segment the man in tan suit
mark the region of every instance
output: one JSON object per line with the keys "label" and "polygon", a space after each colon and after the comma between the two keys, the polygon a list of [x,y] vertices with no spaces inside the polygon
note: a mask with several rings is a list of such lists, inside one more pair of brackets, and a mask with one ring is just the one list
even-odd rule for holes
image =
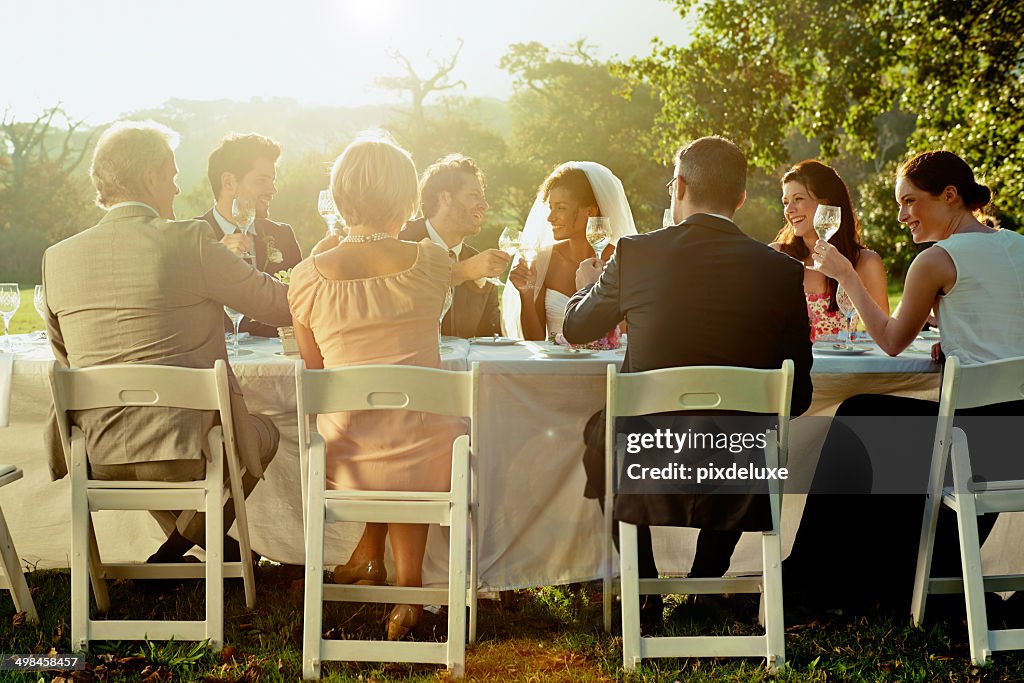
{"label": "man in tan suit", "polygon": [[[489,206],[484,196],[483,175],[472,159],[459,154],[453,154],[440,159],[425,170],[420,181],[420,187],[423,217],[408,222],[400,235],[400,239],[418,242],[427,237],[447,250],[454,260],[463,261],[478,254],[477,250],[464,243],[465,238],[479,233],[483,216]],[[500,334],[499,292],[494,283],[486,279],[466,281],[455,288],[452,304],[441,325],[441,334],[466,338]],[[509,257],[501,251],[491,249],[486,252],[498,267],[492,274],[498,275],[508,266]]]}
{"label": "man in tan suit", "polygon": [[[47,329],[58,365],[74,368],[120,363],[140,363],[211,369],[216,359],[227,359],[223,327],[224,304],[274,326],[290,324],[286,286],[250,266],[217,241],[209,225],[201,221],[174,221],[173,200],[179,191],[175,182],[174,133],[155,123],[122,122],[111,127],[98,140],[90,173],[97,192],[97,203],[109,211],[98,224],[47,249],[43,261]],[[205,436],[217,417],[213,412],[158,408],[123,408],[79,412],[74,421],[85,433],[93,478],[186,481],[205,476]],[[239,454],[246,471],[246,491],[251,490],[276,452],[280,433],[269,418],[248,414],[238,382],[231,373],[231,399]],[[203,516],[152,512],[170,537],[150,561],[174,561],[203,540]],[[47,432],[50,469],[55,480],[68,473],[54,418]],[[238,553],[233,541],[226,547],[225,556]]]}

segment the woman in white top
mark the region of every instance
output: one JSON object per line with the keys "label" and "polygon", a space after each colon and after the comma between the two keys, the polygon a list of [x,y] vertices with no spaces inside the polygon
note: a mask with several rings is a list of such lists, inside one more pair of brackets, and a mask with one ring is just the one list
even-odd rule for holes
{"label": "woman in white top", "polygon": [[505,287],[502,303],[502,322],[505,335],[531,340],[545,340],[560,332],[564,310],[570,296],[576,292],[575,273],[581,261],[594,257],[594,251],[586,239],[587,219],[593,216],[609,217],[612,235],[609,246],[605,248],[602,259],[608,261],[620,236],[636,234],[633,218],[620,180],[605,166],[592,162],[567,162],[557,167],[541,186],[524,228],[521,244],[531,244],[537,246],[537,258],[529,269],[521,258],[517,259],[508,279],[515,287]]}
{"label": "woman in white top", "polygon": [[[903,164],[897,173],[896,194],[900,222],[909,227],[914,243],[937,242],[915,258],[907,274],[902,302],[891,318],[877,305],[850,263],[835,247],[819,239],[814,250],[822,272],[846,288],[874,341],[890,355],[897,355],[909,346],[933,309],[941,330],[941,342],[932,348],[933,359],[940,363],[945,355],[955,355],[964,366],[1024,355],[1024,235],[989,227],[976,216],[992,199],[988,188],[977,183],[969,166],[951,151],[921,153]],[[784,566],[787,587],[808,592],[809,604],[831,607],[835,585],[844,585],[844,597],[854,608],[880,601],[894,607],[909,607],[923,508],[923,494],[871,495],[873,480],[871,458],[858,437],[841,422],[834,422],[825,443],[794,547]],[[929,453],[935,421],[914,419],[910,416],[936,416],[937,402],[895,396],[861,395],[845,400],[835,416],[906,416],[899,430],[922,432],[906,443],[922,443]],[[932,575],[953,576],[960,574],[953,520],[940,516]],[[960,411],[958,416],[1024,416],[1024,400]],[[982,541],[995,520],[992,515],[978,519]],[[875,454],[879,458],[899,457],[899,453]],[[976,446],[983,446],[984,434],[978,434]],[[828,495],[840,491],[857,495]]]}

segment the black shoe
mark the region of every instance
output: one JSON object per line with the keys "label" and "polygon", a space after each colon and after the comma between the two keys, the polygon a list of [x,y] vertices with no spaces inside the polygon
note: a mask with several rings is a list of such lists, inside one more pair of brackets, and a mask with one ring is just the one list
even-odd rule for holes
{"label": "black shoe", "polygon": [[185,562],[184,555],[194,547],[194,543],[181,535],[176,529],[157,550],[157,551],[147,558],[147,563],[176,563]]}

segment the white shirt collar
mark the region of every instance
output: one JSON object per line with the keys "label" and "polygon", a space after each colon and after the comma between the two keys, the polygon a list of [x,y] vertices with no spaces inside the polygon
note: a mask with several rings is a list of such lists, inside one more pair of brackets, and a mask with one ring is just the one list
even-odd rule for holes
{"label": "white shirt collar", "polygon": [[213,214],[223,233],[226,235],[234,234],[237,230],[237,226],[220,214],[215,205],[213,208]]}
{"label": "white shirt collar", "polygon": [[442,237],[436,232],[429,219],[424,218],[427,233],[431,241],[442,247],[447,251],[454,252],[456,259],[460,257],[463,244],[461,241],[453,247],[449,247]]}
{"label": "white shirt collar", "polygon": [[133,206],[143,207],[148,209],[153,212],[157,216],[159,216],[159,212],[153,207],[145,202],[137,201],[126,201],[117,203],[109,207],[107,211],[112,211],[116,209]]}

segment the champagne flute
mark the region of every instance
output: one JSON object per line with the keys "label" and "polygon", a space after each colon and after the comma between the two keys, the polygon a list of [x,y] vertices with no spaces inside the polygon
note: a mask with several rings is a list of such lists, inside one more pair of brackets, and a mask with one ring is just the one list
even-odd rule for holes
{"label": "champagne flute", "polygon": [[[520,231],[506,226],[500,235],[498,241],[498,249],[513,258],[518,252],[519,247]],[[500,278],[494,277],[490,277],[485,279],[496,286],[504,286],[505,284]]]}
{"label": "champagne flute", "polygon": [[672,209],[665,209],[663,214],[662,227],[665,228],[673,226],[675,224],[673,220]]}
{"label": "champagne flute", "polygon": [[841,223],[841,208],[837,206],[819,204],[816,209],[813,220],[814,228],[820,239],[827,241],[838,231]]}
{"label": "champagne flute", "polygon": [[[528,269],[532,267],[538,255],[539,249],[539,239],[535,236],[528,236],[521,233],[519,241],[519,255],[525,263]],[[536,292],[537,284],[535,281],[529,288]]]}
{"label": "champagne flute", "polygon": [[[34,307],[38,314],[45,324],[46,320],[45,310],[46,311],[44,285],[35,285],[34,290],[33,301]],[[42,333],[42,338],[46,339],[46,332],[45,329]]]}
{"label": "champagne flute", "polygon": [[452,306],[454,295],[453,289],[450,286],[447,291],[443,305],[441,314],[438,320],[438,341],[439,355],[443,355],[454,350],[450,345],[443,343],[441,333],[443,320]]}
{"label": "champagne flute", "polygon": [[328,228],[328,233],[333,236],[339,235],[338,224],[340,217],[334,200],[332,191],[328,188],[319,192],[317,207],[318,207],[318,212],[326,223]]}
{"label": "champagne flute", "polygon": [[226,314],[232,322],[234,326],[232,352],[229,354],[234,357],[238,357],[239,353],[238,343],[239,329],[240,324],[245,315],[225,305],[224,308]]}
{"label": "champagne flute", "polygon": [[2,316],[4,324],[4,333],[7,352],[13,352],[13,347],[9,335],[9,322],[20,306],[20,290],[18,284],[14,283],[0,283],[0,316]]}
{"label": "champagne flute", "polygon": [[232,202],[231,213],[231,221],[237,226],[240,233],[248,236],[249,242],[249,249],[239,256],[255,267],[255,256],[252,241],[252,225],[255,218],[255,205],[251,200],[240,197],[236,197]]}
{"label": "champagne flute", "polygon": [[610,243],[611,235],[611,230],[610,219],[606,217],[590,217],[587,222],[586,233],[586,237],[595,252],[595,257],[600,260],[604,251]]}
{"label": "champagne flute", "polygon": [[853,349],[853,333],[851,328],[851,324],[857,313],[855,306],[847,291],[842,288],[842,286],[837,286],[836,295],[836,305],[846,318],[846,348]]}

